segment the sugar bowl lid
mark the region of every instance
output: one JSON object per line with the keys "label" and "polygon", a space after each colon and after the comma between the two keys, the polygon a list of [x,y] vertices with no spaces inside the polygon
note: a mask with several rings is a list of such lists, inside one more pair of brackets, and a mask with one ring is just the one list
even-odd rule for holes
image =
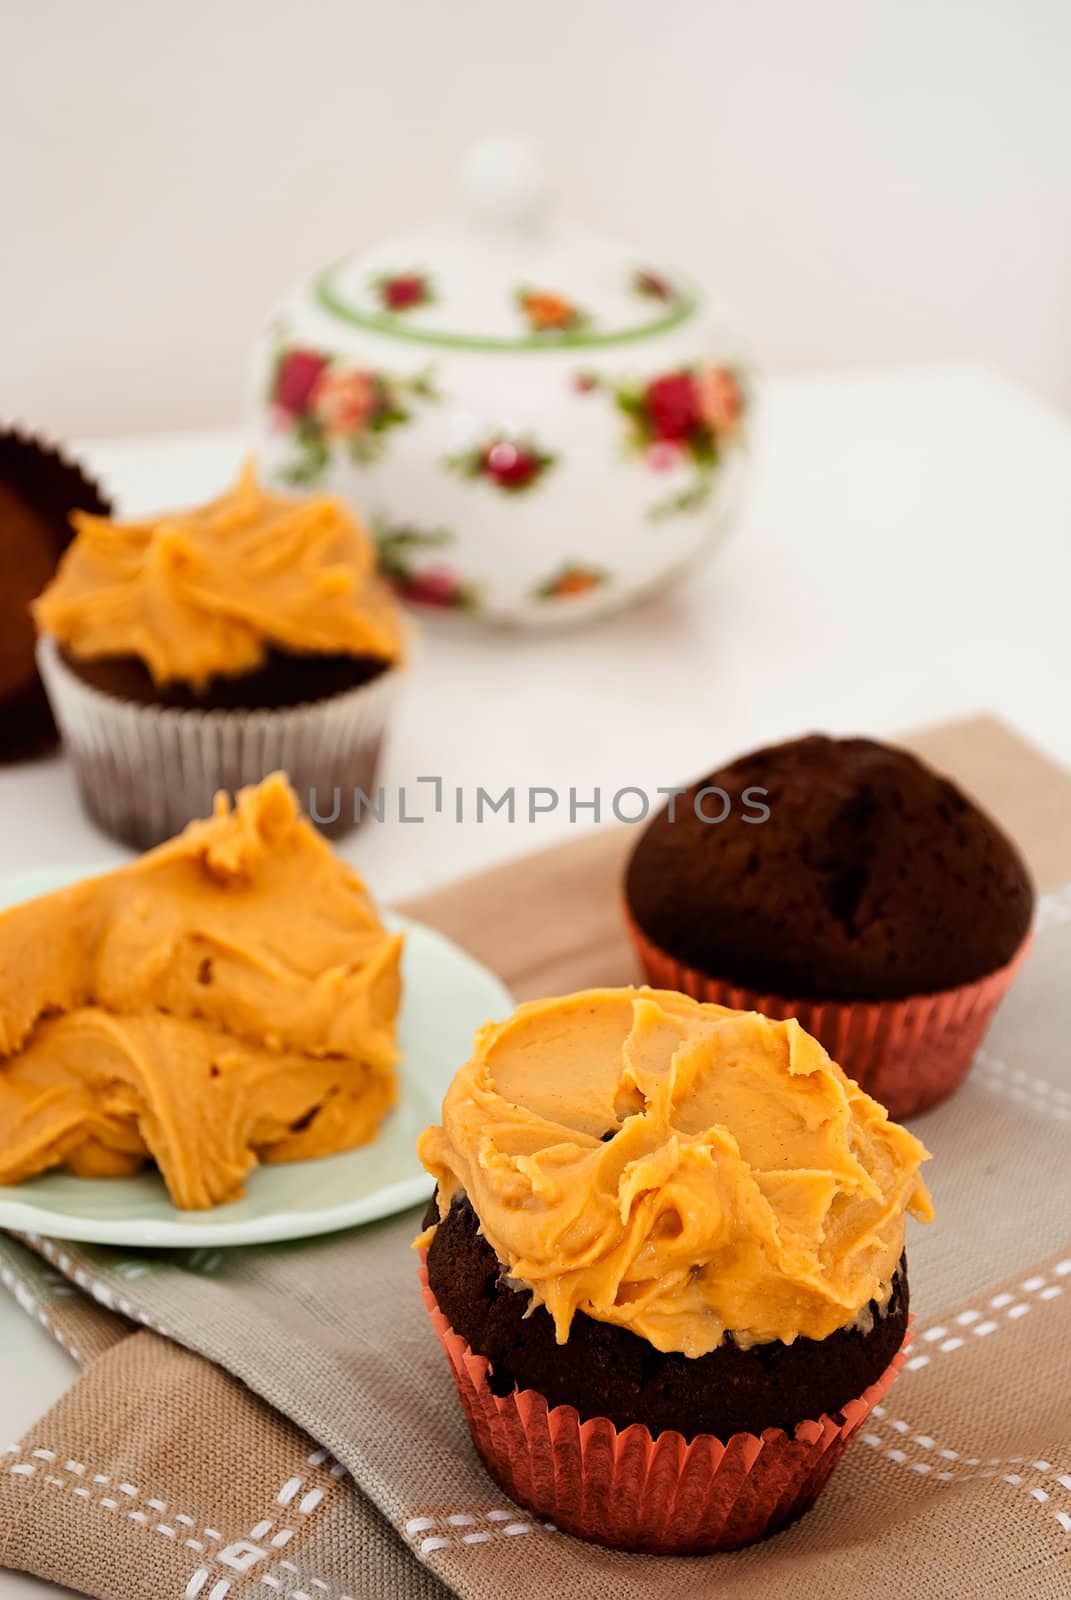
{"label": "sugar bowl lid", "polygon": [[470,150],[463,165],[464,218],[409,229],[328,267],[311,286],[319,309],[344,324],[419,344],[473,351],[532,351],[625,344],[665,333],[695,316],[700,301],[696,289],[679,274],[637,257],[623,244],[597,231],[551,216],[547,188],[537,154],[527,141],[504,135],[486,138]]}

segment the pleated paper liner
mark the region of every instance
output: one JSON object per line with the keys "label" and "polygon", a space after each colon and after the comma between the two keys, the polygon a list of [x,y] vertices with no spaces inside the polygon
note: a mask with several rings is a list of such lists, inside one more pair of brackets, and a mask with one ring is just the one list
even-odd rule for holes
{"label": "pleated paper liner", "polygon": [[56,726],[34,660],[34,635],[29,606],[51,575],[73,536],[68,514],[75,509],[106,515],[111,506],[100,487],[77,463],[67,458],[59,448],[19,429],[0,429],[0,631],[3,635],[3,683],[0,687],[0,761],[10,762],[31,758],[52,749],[57,741]]}
{"label": "pleated paper liner", "polygon": [[740,1432],[724,1442],[706,1433],[689,1441],[670,1430],[655,1437],[640,1423],[619,1431],[607,1417],[582,1422],[573,1406],[549,1407],[544,1397],[532,1390],[497,1397],[488,1384],[489,1361],[474,1353],[441,1312],[421,1266],[424,1301],[448,1360],[476,1447],[492,1477],[515,1502],[564,1531],[608,1546],[653,1553],[682,1554],[731,1550],[771,1534],[805,1511],[818,1496],[855,1432],[887,1392],[905,1358],[907,1340],[880,1378],[836,1415],[798,1423],[791,1436],[781,1429],[769,1428],[759,1436]]}
{"label": "pleated paper liner", "polygon": [[897,1120],[925,1111],[952,1093],[962,1082],[998,1008],[1029,948],[1029,935],[1008,964],[974,982],[936,993],[884,1001],[818,1001],[767,994],[711,977],[671,957],[648,939],[625,909],[626,923],[648,982],[657,987],[681,991],[697,999],[740,1010],[753,1010],[780,1021],[793,1017],[823,1045],[834,1061]]}
{"label": "pleated paper liner", "polygon": [[275,770],[285,771],[301,802],[327,834],[338,835],[355,824],[355,794],[360,789],[374,803],[379,751],[401,671],[393,668],[359,687],[301,706],[264,710],[190,710],[150,706],[119,699],[85,683],[65,663],[53,640],[45,636],[38,641],[38,662],[87,813],[107,832],[141,850],[174,836],[191,820],[211,815],[214,793],[256,783]]}

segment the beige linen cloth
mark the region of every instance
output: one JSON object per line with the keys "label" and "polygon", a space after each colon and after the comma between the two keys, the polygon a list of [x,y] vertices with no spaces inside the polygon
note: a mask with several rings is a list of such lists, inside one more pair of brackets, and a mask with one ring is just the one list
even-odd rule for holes
{"label": "beige linen cloth", "polygon": [[[978,794],[1022,841],[1044,894],[1034,950],[964,1088],[913,1125],[931,1149],[937,1221],[909,1238],[916,1334],[905,1372],[849,1450],[816,1508],[780,1536],[733,1555],[680,1558],[631,1556],[579,1542],[541,1524],[505,1499],[478,1462],[418,1291],[414,1213],[351,1232],[293,1245],[228,1251],[124,1252],[36,1240],[0,1239],[0,1275],[23,1307],[61,1341],[83,1373],[50,1412],[0,1458],[0,1561],[111,1600],[377,1600],[381,1597],[580,1597],[585,1600],[805,1597],[1069,1597],[1071,1588],[1071,896],[1071,778],[988,718],[935,731],[912,742]],[[495,966],[519,997],[635,976],[618,921],[618,875],[632,829],[601,832],[438,893],[409,908]]]}

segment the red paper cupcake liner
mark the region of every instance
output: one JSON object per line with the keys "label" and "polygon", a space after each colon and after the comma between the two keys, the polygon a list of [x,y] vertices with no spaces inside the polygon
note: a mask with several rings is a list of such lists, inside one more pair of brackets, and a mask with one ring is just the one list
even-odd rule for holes
{"label": "red paper cupcake liner", "polygon": [[818,1001],[767,994],[709,976],[673,958],[650,941],[626,910],[626,923],[648,982],[657,987],[681,991],[699,1000],[741,1010],[753,1010],[780,1021],[794,1016],[805,1030],[820,1041],[834,1061],[897,1120],[931,1108],[954,1091],[963,1080],[1001,1002],[1029,948],[1030,935],[1006,965],[972,983],[928,995],[881,1001]]}
{"label": "red paper cupcake liner", "polygon": [[486,1381],[491,1364],[454,1331],[440,1309],[421,1266],[424,1301],[450,1365],[474,1443],[492,1477],[514,1501],[568,1533],[606,1545],[637,1551],[683,1554],[735,1549],[772,1533],[806,1510],[818,1496],[855,1432],[887,1392],[905,1358],[907,1340],[880,1378],[835,1415],[798,1423],[791,1436],[779,1428],[766,1429],[761,1436],[740,1432],[724,1442],[706,1433],[689,1440],[670,1430],[655,1437],[640,1423],[619,1431],[607,1417],[581,1422],[575,1407],[552,1407],[533,1389],[497,1397]]}

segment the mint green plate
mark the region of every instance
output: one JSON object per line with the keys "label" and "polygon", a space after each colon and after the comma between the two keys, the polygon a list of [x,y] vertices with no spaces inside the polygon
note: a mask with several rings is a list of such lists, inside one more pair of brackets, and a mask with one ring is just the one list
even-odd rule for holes
{"label": "mint green plate", "polygon": [[[428,1198],[433,1184],[414,1154],[421,1129],[439,1119],[442,1097],[457,1067],[469,1057],[475,1028],[490,1018],[505,1018],[514,1004],[499,979],[443,936],[401,916],[387,915],[388,925],[405,933],[403,1004],[400,1017],[400,1100],[385,1120],[378,1139],[366,1147],[323,1159],[257,1168],[248,1176],[244,1199],[200,1213],[175,1209],[155,1168],[125,1179],[87,1179],[56,1171],[14,1186],[0,1186],[0,1227],[64,1239],[118,1245],[154,1247],[231,1246],[313,1236],[385,1217]],[[78,880],[87,872],[49,870],[0,877],[0,910]]]}

